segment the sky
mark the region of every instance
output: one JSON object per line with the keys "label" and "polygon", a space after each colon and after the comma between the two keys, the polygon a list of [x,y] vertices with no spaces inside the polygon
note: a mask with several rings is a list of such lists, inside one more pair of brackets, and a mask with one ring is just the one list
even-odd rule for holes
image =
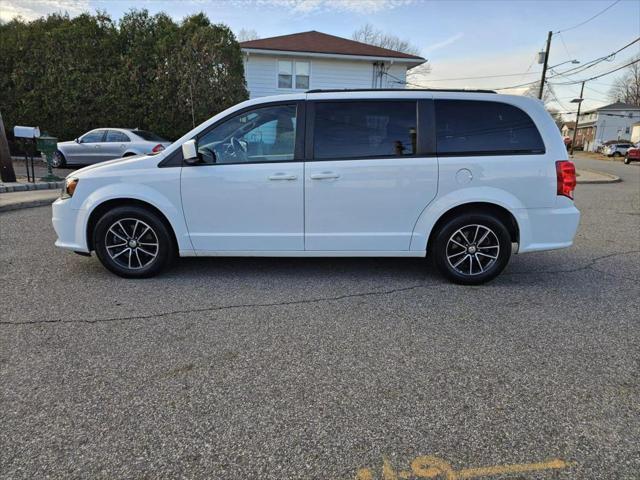
{"label": "sky", "polygon": [[[368,23],[376,28],[403,38],[419,48],[421,55],[427,59],[430,71],[416,71],[409,77],[411,82],[427,88],[485,88],[494,89],[512,87],[539,79],[543,67],[537,63],[537,52],[544,50],[548,31],[553,31],[549,60],[550,67],[572,60],[583,62],[606,56],[640,36],[640,0],[519,0],[485,1],[451,0],[447,1],[413,0],[141,0],[134,2],[123,0],[0,0],[0,20],[6,21],[20,14],[27,21],[52,12],[67,12],[73,16],[86,11],[104,10],[116,21],[129,10],[145,8],[153,13],[164,11],[177,20],[194,13],[205,12],[213,22],[227,24],[236,34],[242,29],[255,30],[261,38],[312,30],[349,38],[356,29]],[[588,78],[621,66],[640,54],[640,41],[613,57],[568,80],[560,76],[550,80],[555,83]],[[611,103],[608,92],[612,83],[623,71],[586,83],[582,111]],[[574,112],[577,104],[570,101],[580,94],[580,84],[553,86],[556,99],[549,104],[561,112]],[[522,93],[526,87],[499,90],[503,93]],[[554,70],[559,72],[579,65],[567,63]],[[598,13],[597,18],[580,25]]]}

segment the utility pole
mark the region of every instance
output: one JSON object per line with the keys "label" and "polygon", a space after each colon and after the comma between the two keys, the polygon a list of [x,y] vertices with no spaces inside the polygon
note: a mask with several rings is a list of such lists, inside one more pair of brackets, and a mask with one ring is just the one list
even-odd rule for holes
{"label": "utility pole", "polygon": [[540,99],[542,99],[545,80],[548,63],[550,49],[552,36],[552,31],[549,31],[547,40],[546,47],[544,62],[538,97]]}
{"label": "utility pole", "polygon": [[3,182],[16,182],[16,176],[14,171],[4,127],[1,112],[0,114],[0,180]]}
{"label": "utility pole", "polygon": [[[571,147],[571,151],[570,153],[573,157],[575,146],[576,138],[579,122],[579,117],[581,108],[581,104],[583,100],[583,95],[585,83],[583,80],[581,87],[580,98],[572,100],[572,103],[578,103],[578,107],[577,111],[573,137]],[[583,141],[583,150],[584,148],[584,139]]]}

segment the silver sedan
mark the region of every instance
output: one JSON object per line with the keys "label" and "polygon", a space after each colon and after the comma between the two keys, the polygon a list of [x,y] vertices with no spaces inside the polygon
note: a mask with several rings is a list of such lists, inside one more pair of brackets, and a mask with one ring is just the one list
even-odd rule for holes
{"label": "silver sedan", "polygon": [[62,167],[66,165],[86,165],[118,158],[142,154],[157,153],[172,143],[148,131],[133,129],[111,128],[102,128],[90,131],[72,141],[59,142],[52,163],[54,167]]}

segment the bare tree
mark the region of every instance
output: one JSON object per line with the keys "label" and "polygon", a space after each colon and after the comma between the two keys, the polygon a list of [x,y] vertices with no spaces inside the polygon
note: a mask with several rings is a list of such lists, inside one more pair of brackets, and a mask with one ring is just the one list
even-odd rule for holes
{"label": "bare tree", "polygon": [[237,41],[240,42],[248,41],[252,40],[256,40],[260,38],[256,30],[254,29],[247,29],[243,28],[238,32],[237,37]]}
{"label": "bare tree", "polygon": [[372,25],[367,23],[352,34],[352,39],[361,42],[413,55],[420,55],[420,49],[406,40],[402,39],[395,35],[389,34],[377,29]]}
{"label": "bare tree", "polygon": [[[640,106],[640,63],[634,63],[626,68],[624,71],[624,75],[615,80],[609,92],[610,99],[615,102],[622,102],[637,106]],[[640,58],[636,56],[636,60]]]}

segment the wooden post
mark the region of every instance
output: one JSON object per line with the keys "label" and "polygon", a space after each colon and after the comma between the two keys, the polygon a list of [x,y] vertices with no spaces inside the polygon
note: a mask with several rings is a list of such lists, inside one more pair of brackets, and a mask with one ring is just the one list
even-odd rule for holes
{"label": "wooden post", "polygon": [[11,157],[8,144],[1,113],[0,111],[0,180],[3,182],[16,182],[16,176],[14,171]]}
{"label": "wooden post", "polygon": [[[580,102],[578,103],[578,107],[577,111],[573,137],[571,147],[571,153],[570,151],[571,156],[573,156],[575,147],[576,138],[579,122],[579,118],[581,107],[585,82],[583,81],[582,83],[580,95]],[[584,150],[584,134],[583,136],[583,152]]]}
{"label": "wooden post", "polygon": [[547,40],[545,56],[541,80],[538,97],[540,99],[542,99],[544,86],[550,50],[552,35],[552,31],[549,31]]}

